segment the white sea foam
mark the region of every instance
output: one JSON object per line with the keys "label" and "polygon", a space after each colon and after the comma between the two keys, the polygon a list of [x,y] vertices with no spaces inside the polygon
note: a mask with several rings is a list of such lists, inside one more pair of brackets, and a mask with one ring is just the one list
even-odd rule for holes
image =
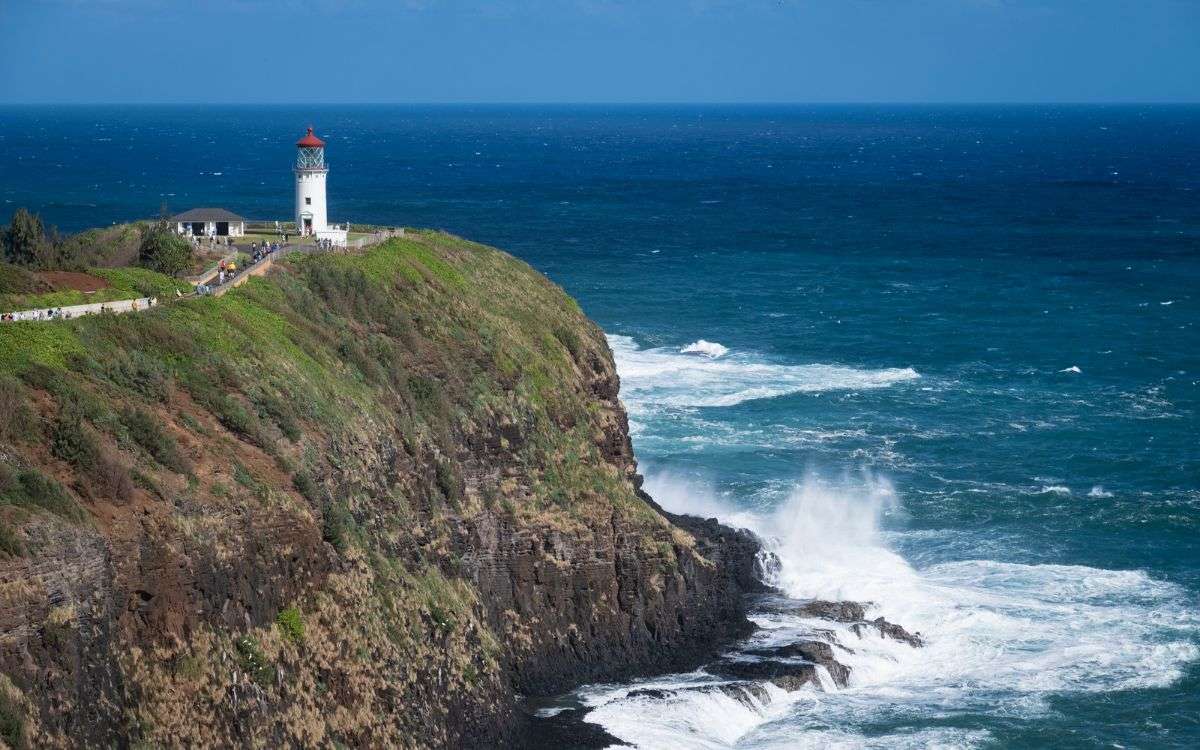
{"label": "white sea foam", "polygon": [[736,700],[720,693],[690,691],[666,700],[609,693],[592,698],[597,709],[587,717],[638,748],[925,747],[971,747],[988,742],[986,733],[946,729],[867,736],[856,733],[852,727],[884,723],[899,726],[958,712],[1031,716],[1049,711],[1047,698],[1056,693],[1112,691],[1165,686],[1181,678],[1185,666],[1200,657],[1194,641],[1200,622],[1181,589],[1135,570],[1106,570],[1074,565],[1031,565],[980,559],[948,561],[917,570],[889,547],[880,526],[885,517],[902,511],[896,490],[883,478],[866,476],[831,482],[812,476],[796,486],[789,499],[774,511],[756,512],[735,508],[704,486],[668,475],[650,475],[646,488],[669,510],[719,518],[755,530],[780,559],[775,584],[796,599],[846,599],[871,603],[869,617],[883,616],[923,635],[927,645],[919,650],[865,631],[861,638],[844,625],[777,614],[755,615],[760,631],[752,638],[755,646],[789,643],[815,627],[832,628],[853,651],[839,656],[852,670],[848,689],[776,695],[766,704]]}
{"label": "white sea foam", "polygon": [[684,354],[698,354],[713,358],[718,358],[723,356],[729,352],[728,348],[719,343],[709,341],[701,339],[684,347],[680,351]]}
{"label": "white sea foam", "polygon": [[[797,365],[776,364],[743,353],[714,356],[715,349],[705,352],[706,356],[695,356],[670,347],[642,349],[629,337],[610,334],[609,339],[622,381],[621,397],[634,415],[654,406],[676,408],[733,406],[750,400],[772,398],[790,394],[883,388],[920,377],[911,367],[869,370],[823,364]],[[686,348],[699,345],[718,346],[702,340]]]}
{"label": "white sea foam", "polygon": [[1062,485],[1044,485],[1038,490],[1039,494],[1054,494],[1066,496],[1072,494],[1070,488]]}
{"label": "white sea foam", "polygon": [[1113,493],[1107,490],[1101,485],[1094,485],[1088,493],[1088,497],[1097,498],[1109,498],[1113,497]]}
{"label": "white sea foam", "polygon": [[1083,371],[1077,366],[1071,366],[1058,371],[1062,373],[1068,373],[1079,374]]}

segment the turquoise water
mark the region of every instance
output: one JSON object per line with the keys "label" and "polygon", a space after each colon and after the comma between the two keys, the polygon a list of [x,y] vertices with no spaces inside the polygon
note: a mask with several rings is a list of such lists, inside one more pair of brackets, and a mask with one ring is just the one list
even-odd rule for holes
{"label": "turquoise water", "polygon": [[[311,120],[328,140],[330,219],[443,227],[514,251],[566,287],[612,337],[639,456],[652,494],[674,509],[718,515],[760,530],[784,561],[778,583],[793,595],[870,599],[882,615],[924,633],[930,645],[920,652],[870,642],[857,650],[850,689],[780,697],[767,706],[619,699],[618,688],[595,688],[596,719],[623,740],[647,747],[1045,747],[1194,747],[1200,745],[1200,329],[1200,107],[395,108],[299,110],[282,108],[0,109],[0,215],[26,204],[67,229],[154,214],[163,200],[176,209],[212,204],[263,219],[289,215],[291,145]],[[791,625],[759,619],[783,635]]]}

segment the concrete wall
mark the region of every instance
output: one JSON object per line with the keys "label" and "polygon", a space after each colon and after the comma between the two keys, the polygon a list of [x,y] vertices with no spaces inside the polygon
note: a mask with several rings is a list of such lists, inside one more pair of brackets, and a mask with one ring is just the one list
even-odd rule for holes
{"label": "concrete wall", "polygon": [[[158,304],[157,298],[141,298],[139,299],[77,305],[58,308],[43,308],[14,312],[13,317],[18,321],[42,321],[75,318],[87,315],[103,313],[121,313],[144,310]],[[61,318],[57,315],[52,317],[49,313],[51,309],[62,312]]]}

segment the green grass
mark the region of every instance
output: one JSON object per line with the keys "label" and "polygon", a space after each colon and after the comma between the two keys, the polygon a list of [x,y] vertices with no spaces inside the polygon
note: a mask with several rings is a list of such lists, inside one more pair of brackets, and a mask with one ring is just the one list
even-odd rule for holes
{"label": "green grass", "polygon": [[286,639],[298,644],[303,643],[305,635],[305,629],[302,615],[299,609],[293,605],[280,611],[276,619],[276,624]]}
{"label": "green grass", "polygon": [[46,511],[65,519],[77,522],[83,520],[84,512],[59,483],[34,468],[19,469],[9,464],[0,462],[0,505],[10,505],[32,510],[37,509]]}
{"label": "green grass", "polygon": [[5,312],[98,303],[157,296],[162,300],[174,296],[176,290],[185,293],[192,291],[189,284],[145,269],[134,267],[89,269],[87,273],[107,280],[111,286],[91,293],[69,290],[35,293],[20,293],[0,294],[0,312]]}

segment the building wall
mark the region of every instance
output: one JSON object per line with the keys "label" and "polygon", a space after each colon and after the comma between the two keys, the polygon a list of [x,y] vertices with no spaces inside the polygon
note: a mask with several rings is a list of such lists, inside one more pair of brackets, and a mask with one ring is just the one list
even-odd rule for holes
{"label": "building wall", "polygon": [[[303,214],[310,213],[312,217],[312,226],[314,233],[324,231],[327,227],[326,184],[327,170],[296,170],[296,198],[295,219],[298,232],[303,230]],[[306,198],[311,198],[311,205],[306,203]]]}

